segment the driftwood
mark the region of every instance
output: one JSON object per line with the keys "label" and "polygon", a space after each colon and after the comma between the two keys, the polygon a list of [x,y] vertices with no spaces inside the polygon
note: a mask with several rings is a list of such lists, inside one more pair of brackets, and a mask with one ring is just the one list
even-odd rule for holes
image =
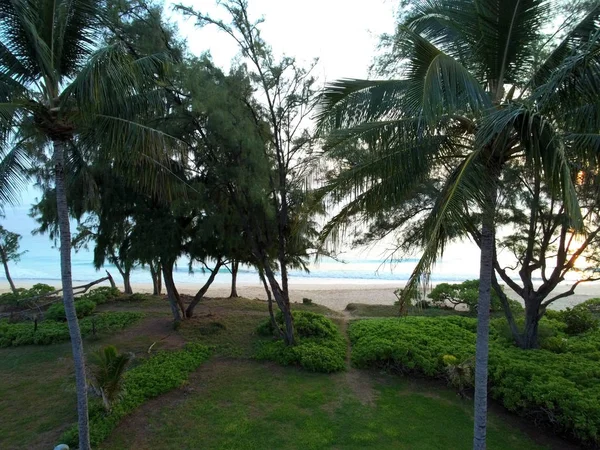
{"label": "driftwood", "polygon": [[[0,314],[0,318],[19,316],[17,315],[25,316],[27,312],[35,310],[41,313],[43,308],[60,300],[60,298],[56,295],[64,290],[62,288],[47,293],[18,300],[17,303],[34,303],[33,307],[18,311],[14,311]],[[112,288],[117,288],[113,278],[110,273],[106,270],[107,276],[86,284],[72,287],[74,295],[80,295],[85,293],[92,287],[105,281],[109,281]],[[35,303],[38,301],[43,299],[50,299],[42,304]]]}

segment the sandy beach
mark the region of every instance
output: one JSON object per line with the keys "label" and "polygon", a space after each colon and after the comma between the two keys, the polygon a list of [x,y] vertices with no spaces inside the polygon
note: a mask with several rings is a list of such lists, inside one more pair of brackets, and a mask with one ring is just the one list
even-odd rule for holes
{"label": "sandy beach", "polygon": [[[397,283],[346,283],[335,280],[331,283],[321,280],[317,283],[310,283],[305,280],[300,283],[290,283],[290,294],[292,302],[302,302],[302,298],[310,298],[314,302],[338,311],[344,310],[349,303],[378,304],[393,304],[396,299],[393,290],[403,286],[403,282]],[[600,297],[600,283],[577,286],[576,294],[558,300],[552,305],[552,309],[561,309],[578,304],[590,298]],[[245,297],[266,300],[266,295],[262,286],[257,283],[238,283],[238,295]],[[229,283],[214,283],[207,293],[207,297],[228,297],[230,290]],[[194,295],[201,286],[201,283],[182,283],[177,287],[180,293]],[[60,283],[55,280],[35,280],[37,281],[17,282],[19,287],[27,288],[36,283],[44,283],[59,287]],[[133,292],[152,293],[152,283],[132,283]],[[556,295],[569,289],[570,284],[565,284],[557,287],[552,295]],[[0,292],[9,292],[9,284],[3,281],[0,285]],[[517,295],[509,289],[505,289],[511,298],[518,299]],[[117,285],[122,288],[116,279]],[[108,285],[107,282],[100,285]]]}

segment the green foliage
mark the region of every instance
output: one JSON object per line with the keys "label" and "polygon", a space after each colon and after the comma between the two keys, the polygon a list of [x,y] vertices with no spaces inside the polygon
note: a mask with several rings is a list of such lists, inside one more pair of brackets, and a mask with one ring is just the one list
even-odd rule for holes
{"label": "green foliage", "polygon": [[593,314],[599,316],[600,314],[600,298],[593,298],[585,301],[573,307],[574,310],[578,310],[582,309],[587,310]]}
{"label": "green foliage", "polygon": [[[66,320],[66,316],[64,306],[61,300],[51,305],[48,309],[45,314],[45,320],[65,322]],[[74,302],[77,318],[81,319],[90,315],[93,313],[96,307],[96,303],[94,301],[85,299],[79,299]]]}
{"label": "green foliage", "polygon": [[55,288],[49,285],[41,283],[38,283],[34,285],[29,289],[19,288],[18,287],[17,292],[13,293],[14,292],[5,293],[0,295],[0,305],[5,304],[11,304],[16,305],[18,301],[37,296],[43,295],[51,292],[55,290]]}
{"label": "green foliage", "polygon": [[[34,327],[33,323],[9,323],[6,321],[0,321],[0,347],[4,347],[26,345],[46,345],[65,341],[70,339],[67,323],[46,320],[38,324],[37,331],[34,331]],[[142,313],[130,312],[108,312],[84,318],[79,322],[82,336],[90,335],[94,329],[98,332],[111,332],[119,330],[131,325],[136,322],[142,317]]]}
{"label": "green foliage", "polygon": [[474,376],[474,360],[470,359],[461,362],[453,355],[443,355],[442,361],[445,366],[448,383],[457,389],[461,396],[464,396],[466,389],[473,386]]}
{"label": "green foliage", "polygon": [[[489,369],[490,393],[508,409],[550,423],[558,431],[570,434],[585,443],[592,445],[600,444],[600,342],[600,330],[595,330],[569,338],[564,332],[566,325],[554,319],[541,319],[540,334],[544,336],[541,350],[523,350],[515,347],[497,329],[502,329],[502,320],[495,321],[491,335]],[[353,344],[352,362],[359,367],[383,367],[402,372],[418,373],[437,378],[448,378],[451,383],[465,386],[468,363],[474,354],[476,320],[462,317],[442,317],[436,318],[408,317],[400,319],[372,319],[362,320],[351,324],[349,334]],[[449,373],[449,366],[454,373]]]}
{"label": "green foliage", "polygon": [[302,301],[303,304],[307,305],[311,305],[313,303],[312,299],[308,298],[303,298]]}
{"label": "green foliage", "polygon": [[93,381],[92,385],[94,389],[101,398],[106,411],[110,410],[111,406],[121,393],[125,370],[130,360],[130,356],[126,354],[119,354],[114,346],[108,345],[92,354],[91,359],[95,364],[92,369],[91,373]]}
{"label": "green foliage", "polygon": [[431,318],[427,317],[406,317],[401,319],[388,318],[362,320],[351,324],[348,334],[353,345],[352,361],[357,367],[364,368],[373,366],[387,368],[404,373],[416,373],[440,377],[444,376],[445,367],[443,355],[453,355],[461,362],[474,355],[475,337],[474,333],[463,326],[476,327],[476,319],[457,317],[451,319],[461,319],[460,321],[450,320],[450,317]]}
{"label": "green foliage", "polygon": [[[123,417],[129,414],[146,401],[183,385],[186,381],[190,373],[207,360],[210,354],[208,347],[195,343],[189,343],[183,350],[169,352],[165,351],[159,352],[124,374],[123,381],[122,396],[112,407],[108,413],[103,407],[97,406],[90,408],[90,425],[91,443],[94,447],[100,444],[111,432]],[[75,426],[61,436],[61,441],[76,448],[78,443],[77,427]]]}
{"label": "green foliage", "polygon": [[121,294],[118,288],[106,287],[99,287],[92,290],[78,297],[78,301],[85,300],[90,300],[94,302],[99,305],[103,304],[112,300],[119,298]]}
{"label": "green foliage", "polygon": [[130,302],[135,302],[144,301],[148,300],[148,295],[139,293],[135,293],[126,297],[126,300]]}
{"label": "green foliage", "polygon": [[[546,339],[554,337],[562,337],[565,335],[566,325],[563,321],[559,319],[557,315],[552,314],[549,316],[543,317],[538,323],[538,338],[541,343]],[[503,339],[508,343],[514,342],[514,339],[507,321],[505,317],[491,320],[491,327],[497,332],[499,337]],[[515,322],[520,331],[524,330],[525,322],[525,317],[516,317]]]}
{"label": "green foliage", "polygon": [[568,308],[559,312],[559,320],[563,321],[566,325],[565,332],[570,335],[577,335],[598,328],[599,321],[593,315],[585,306],[581,308]]}
{"label": "green foliage", "polygon": [[[469,311],[476,311],[479,297],[479,280],[468,280],[458,284],[440,283],[432,290],[429,296],[437,306],[443,306],[449,303],[455,307],[459,305],[466,306]],[[500,311],[502,308],[499,297],[493,289],[491,292],[491,311]]]}
{"label": "green foliage", "polygon": [[[261,360],[271,360],[283,365],[290,365],[297,364],[310,371],[330,373],[344,370],[345,366],[346,345],[343,337],[334,323],[323,315],[304,311],[293,311],[293,316],[297,342],[296,346],[286,346],[282,340],[261,342],[254,358]],[[261,336],[273,336],[274,331],[271,323],[268,318],[258,326],[257,331]],[[278,313],[276,319],[281,327],[283,320],[282,313]]]}

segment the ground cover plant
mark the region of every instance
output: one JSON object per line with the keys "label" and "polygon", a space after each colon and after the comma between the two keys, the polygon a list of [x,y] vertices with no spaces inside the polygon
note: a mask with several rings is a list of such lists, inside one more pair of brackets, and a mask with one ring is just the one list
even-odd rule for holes
{"label": "ground cover plant", "polygon": [[[149,358],[124,374],[121,398],[107,411],[101,401],[91,402],[90,406],[90,439],[92,446],[96,446],[109,436],[111,432],[125,415],[129,414],[146,401],[180,386],[186,382],[190,372],[194,371],[201,364],[208,359],[210,353],[208,347],[200,344],[189,344],[182,350],[170,352],[166,351],[160,352]],[[62,436],[61,440],[76,448],[78,443],[78,436],[77,427],[73,426]]]}
{"label": "ground cover plant", "polygon": [[[34,323],[30,322],[9,323],[8,321],[0,321],[0,347],[18,346],[25,345],[47,345],[69,340],[70,338],[68,328],[66,322],[59,322],[52,320],[46,320],[41,322],[35,327]],[[92,316],[84,317],[79,323],[82,336],[86,336],[97,333],[108,333],[123,329],[135,323],[142,317],[142,313],[132,312],[107,312]]]}
{"label": "ground cover plant", "polygon": [[[346,348],[345,340],[332,320],[322,315],[306,311],[293,311],[294,327],[297,338],[297,343],[294,347],[286,346],[281,339],[261,342],[255,356],[259,360],[268,360],[275,361],[283,365],[298,365],[309,371],[330,373],[344,370],[345,366]],[[277,337],[277,333],[270,319],[265,319],[258,327],[257,332],[264,337],[272,336]],[[276,318],[277,325],[281,328],[283,324],[283,315],[277,313]]]}
{"label": "ground cover plant", "polygon": [[[600,440],[600,332],[596,327],[572,336],[573,331],[569,325],[571,314],[567,312],[540,321],[541,349],[525,351],[515,347],[505,319],[492,320],[490,355],[490,394],[508,409],[531,418],[536,422],[550,424],[556,431],[571,435],[588,446],[597,446]],[[451,369],[472,361],[474,354],[477,324],[475,319],[454,316],[437,318],[419,317],[367,319],[352,323],[349,329],[349,336],[352,343],[352,362],[358,367],[383,367],[397,372],[446,379]]]}

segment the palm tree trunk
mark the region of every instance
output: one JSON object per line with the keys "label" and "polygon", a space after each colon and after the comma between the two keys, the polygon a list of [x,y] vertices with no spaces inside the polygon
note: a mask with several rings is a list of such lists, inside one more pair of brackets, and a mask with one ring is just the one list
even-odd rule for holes
{"label": "palm tree trunk", "polygon": [[11,277],[9,272],[7,256],[3,246],[0,246],[0,255],[4,266],[5,274],[10,286],[13,293],[16,293],[16,287]]}
{"label": "palm tree trunk", "polygon": [[64,151],[65,143],[57,140],[53,142],[55,165],[55,176],[58,220],[60,233],[61,274],[63,291],[63,302],[71,341],[75,372],[78,416],[79,450],[91,450],[89,428],[87,388],[83,344],[74,304],[74,300],[71,269],[71,240],[69,218],[65,182],[64,159]]}
{"label": "palm tree trunk", "polygon": [[489,343],[489,328],[493,266],[494,244],[494,227],[495,189],[492,189],[492,195],[488,199],[488,206],[484,212],[483,219],[481,237],[480,278],[478,308],[477,338],[476,345],[475,372],[474,426],[473,450],[486,450],[487,420],[487,395]]}
{"label": "palm tree trunk", "polygon": [[231,273],[232,277],[231,282],[231,292],[229,298],[236,298],[238,297],[237,288],[237,277],[239,266],[239,261],[235,260],[233,260],[231,266]]}

